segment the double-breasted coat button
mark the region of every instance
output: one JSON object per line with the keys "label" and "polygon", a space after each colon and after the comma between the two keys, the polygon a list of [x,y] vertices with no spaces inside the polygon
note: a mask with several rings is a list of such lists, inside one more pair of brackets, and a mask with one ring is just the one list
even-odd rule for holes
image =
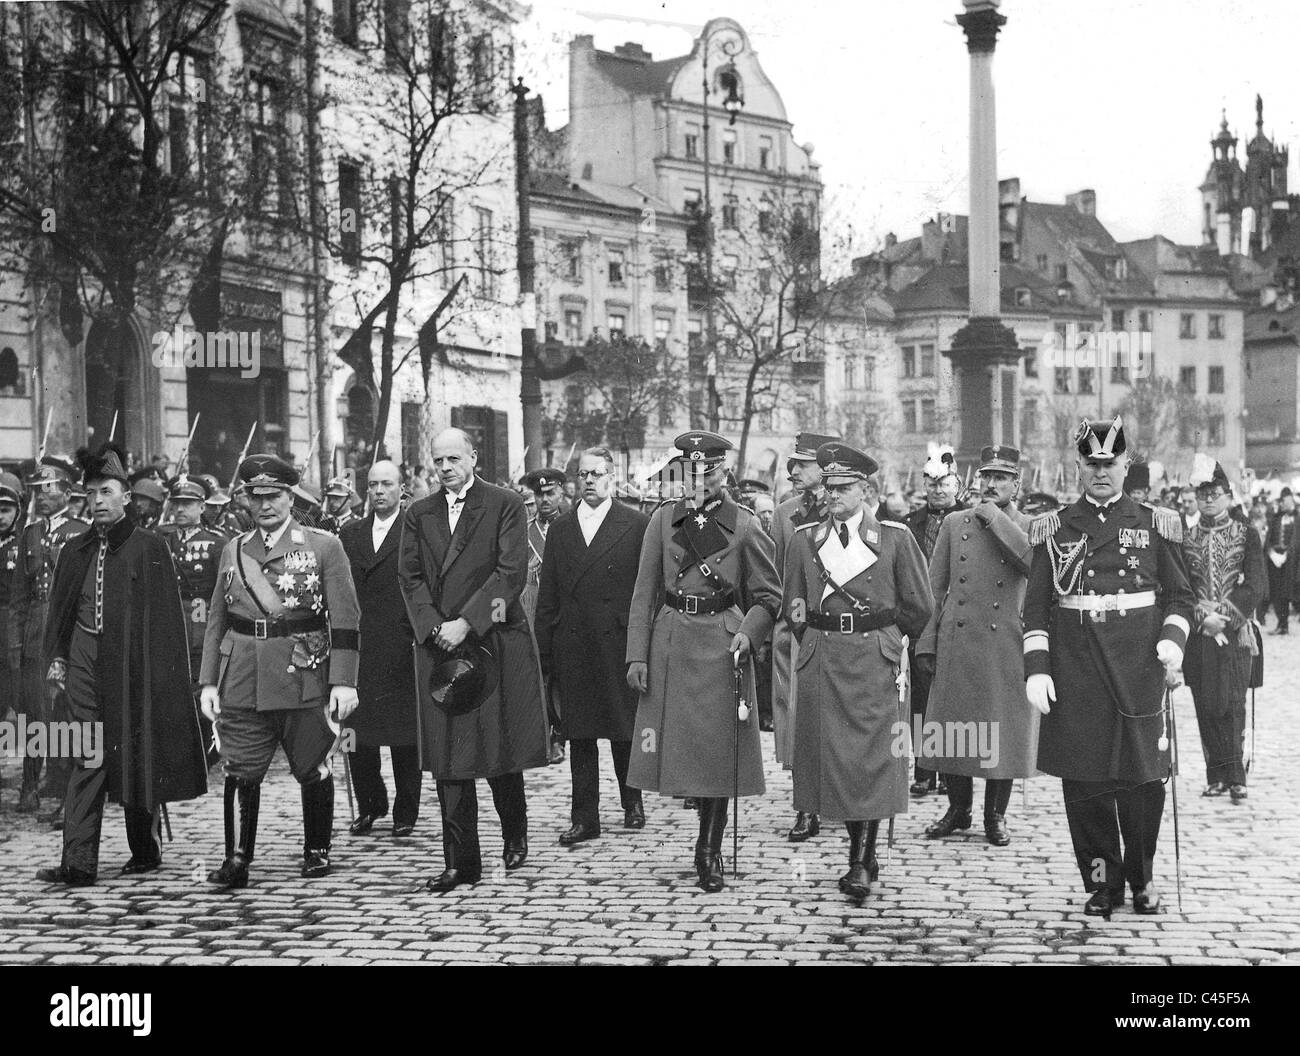
{"label": "double-breasted coat button", "polygon": [[963,598],[958,598],[957,600],[957,604],[960,605],[964,605],[965,599]]}
{"label": "double-breasted coat button", "polygon": [[[963,518],[964,523],[969,524],[970,522],[970,518],[971,517],[967,516]],[[962,537],[965,538],[965,536]]]}
{"label": "double-breasted coat button", "polygon": [[1000,603],[995,601],[991,606],[995,609],[999,609],[1000,607]]}
{"label": "double-breasted coat button", "polygon": [[963,541],[968,540],[969,536],[968,533],[963,533],[961,537]]}
{"label": "double-breasted coat button", "polygon": [[1118,569],[1118,574],[1120,577],[1124,577],[1126,575],[1126,571],[1124,569],[1120,569],[1119,571]]}
{"label": "double-breasted coat button", "polygon": [[967,559],[967,555],[963,553],[959,555],[959,559],[962,561],[966,561]]}
{"label": "double-breasted coat button", "polygon": [[956,622],[958,627],[963,627],[965,623],[964,619],[960,619]]}
{"label": "double-breasted coat button", "polygon": [[1095,570],[1089,569],[1087,572],[1087,576],[1091,577],[1095,576]]}
{"label": "double-breasted coat button", "polygon": [[989,628],[993,631],[997,631],[997,624],[995,623],[991,623]]}
{"label": "double-breasted coat button", "polygon": [[963,575],[959,577],[959,582],[964,584],[967,580],[967,576]]}
{"label": "double-breasted coat button", "polygon": [[995,584],[999,587],[1002,587],[1004,584],[1002,580],[998,580]]}

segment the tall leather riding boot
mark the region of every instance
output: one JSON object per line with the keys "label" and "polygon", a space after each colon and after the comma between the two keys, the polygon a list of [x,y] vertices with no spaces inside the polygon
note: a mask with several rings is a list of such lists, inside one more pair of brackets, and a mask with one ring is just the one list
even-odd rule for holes
{"label": "tall leather riding boot", "polygon": [[227,888],[242,888],[247,886],[249,867],[254,855],[260,800],[260,783],[246,783],[232,777],[226,777],[224,789],[224,813],[226,848],[226,858],[221,867],[209,873],[209,881]]}
{"label": "tall leather riding boot", "polygon": [[[707,892],[716,892],[722,890],[724,886],[722,852],[722,843],[726,827],[729,799],[724,796],[701,800],[701,817],[705,832],[707,847],[707,867],[701,871],[700,887]],[[700,857],[697,851],[697,862]]]}
{"label": "tall leather riding boot", "polygon": [[43,761],[39,756],[29,756],[23,760],[22,775],[22,780],[18,810],[24,813],[35,813],[40,809],[39,784]]}
{"label": "tall leather riding boot", "polygon": [[304,862],[301,873],[304,878],[313,878],[327,875],[330,871],[329,855],[332,839],[332,829],[334,806],[334,784],[332,775],[322,780],[301,786],[304,828]]}
{"label": "tall leather riding boot", "polygon": [[876,847],[880,823],[877,819],[866,823],[866,828],[864,840],[863,859],[867,865],[869,878],[874,882],[879,876],[879,866],[876,854]]}
{"label": "tall leather riding boot", "polygon": [[865,854],[867,821],[847,821],[846,826],[849,837],[849,871],[839,879],[839,888],[844,894],[857,899],[865,898],[870,892],[870,878],[868,860]]}

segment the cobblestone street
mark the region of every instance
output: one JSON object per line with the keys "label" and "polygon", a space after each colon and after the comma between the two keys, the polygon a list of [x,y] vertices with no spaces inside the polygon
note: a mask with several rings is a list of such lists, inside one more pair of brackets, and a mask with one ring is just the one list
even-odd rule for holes
{"label": "cobblestone street", "polygon": [[370,837],[350,838],[343,780],[339,776],[332,876],[312,882],[297,877],[301,840],[299,794],[281,757],[264,792],[262,824],[250,888],[215,894],[203,877],[220,859],[222,822],[218,778],[204,799],[171,807],[173,834],[162,873],[136,879],[115,876],[127,856],[120,809],[107,810],[98,887],[69,890],[50,888],[31,878],[38,866],[58,864],[60,837],[15,811],[18,761],[6,758],[0,832],[0,963],[665,963],[844,963],[1251,964],[1300,963],[1300,823],[1289,806],[1285,780],[1300,764],[1300,637],[1265,637],[1268,684],[1257,696],[1257,754],[1247,803],[1201,798],[1202,760],[1189,690],[1175,694],[1184,770],[1178,785],[1183,863],[1183,913],[1176,910],[1172,800],[1167,801],[1156,873],[1168,908],[1162,916],[1138,917],[1126,906],[1109,922],[1085,917],[1056,779],[1039,778],[1014,795],[1008,817],[1014,842],[1003,850],[986,845],[978,820],[969,834],[935,842],[920,832],[943,808],[932,795],[898,819],[893,853],[881,854],[881,879],[862,908],[849,905],[836,888],[847,846],[840,826],[803,845],[788,844],[790,778],[771,761],[771,737],[765,737],[768,795],[742,802],[741,876],[716,896],[696,890],[691,862],[696,816],[673,801],[647,796],[648,826],[641,832],[623,831],[609,757],[602,747],[605,836],[569,851],[555,842],[568,820],[568,765],[529,774],[530,858],[523,870],[508,875],[499,867],[500,832],[484,785],[479,803],[485,863],[499,866],[479,884],[441,897],[424,892],[424,879],[442,869],[436,801],[428,780],[415,837],[395,842],[384,818]]}

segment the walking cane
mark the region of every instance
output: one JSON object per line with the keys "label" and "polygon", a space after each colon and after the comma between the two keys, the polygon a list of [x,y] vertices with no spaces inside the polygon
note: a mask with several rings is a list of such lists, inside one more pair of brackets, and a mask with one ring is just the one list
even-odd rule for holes
{"label": "walking cane", "polygon": [[733,656],[733,671],[736,706],[736,717],[733,729],[733,838],[732,874],[733,880],[737,873],[739,818],[739,737],[741,724],[746,723],[749,716],[749,709],[743,697],[743,678],[738,650]]}
{"label": "walking cane", "polygon": [[1251,726],[1250,749],[1250,757],[1245,768],[1247,773],[1249,773],[1253,764],[1256,749],[1255,736],[1255,703],[1256,689],[1252,685],[1251,690]]}
{"label": "walking cane", "polygon": [[173,835],[168,811],[166,803],[161,803],[161,814],[168,842],[173,842]]}
{"label": "walking cane", "polygon": [[345,782],[349,806],[350,820],[355,823],[356,817],[354,799],[352,778],[350,768],[350,764],[349,753],[345,751],[343,753],[345,776]]}
{"label": "walking cane", "polygon": [[1175,717],[1172,705],[1172,689],[1166,684],[1164,704],[1164,711],[1168,736],[1163,733],[1158,743],[1160,750],[1171,749],[1170,768],[1170,779],[1173,809],[1175,846],[1175,868],[1177,899],[1180,914],[1183,910],[1181,894],[1181,862],[1180,833],[1176,782],[1178,754]]}

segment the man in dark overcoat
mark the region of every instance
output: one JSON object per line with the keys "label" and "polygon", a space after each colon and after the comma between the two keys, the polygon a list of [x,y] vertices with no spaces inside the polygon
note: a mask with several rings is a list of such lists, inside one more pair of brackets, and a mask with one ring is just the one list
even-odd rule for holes
{"label": "man in dark overcoat", "polygon": [[375,821],[389,813],[389,797],[381,771],[380,746],[389,746],[396,794],[392,804],[393,836],[410,836],[418,819],[421,777],[416,739],[416,695],[413,653],[414,638],[397,577],[401,508],[401,479],[397,465],[385,459],[370,465],[367,488],[372,513],[344,525],[338,535],[348,558],[360,608],[360,644],[357,687],[359,706],[347,722],[357,739],[349,760],[360,812],[348,829],[354,836],[369,833]]}
{"label": "man in dark overcoat", "polygon": [[1106,917],[1125,901],[1125,883],[1131,888],[1136,913],[1159,913],[1160,897],[1152,877],[1170,766],[1170,715],[1166,687],[1178,684],[1194,607],[1181,549],[1182,525],[1177,512],[1140,505],[1122,493],[1128,459],[1121,419],[1082,422],[1075,436],[1084,495],[1058,513],[1043,514],[1029,526],[1034,549],[1024,608],[1024,651],[1027,699],[1042,714],[1037,765],[1041,771],[1061,778],[1067,819],[1084,888],[1091,893],[1084,913]]}
{"label": "man in dark overcoat", "polygon": [[100,759],[84,750],[73,760],[64,802],[63,859],[58,867],[39,871],[38,880],[77,886],[92,884],[97,878],[100,835],[105,798],[123,804],[131,857],[122,870],[126,875],[158,870],[163,856],[157,828],[164,803],[199,797],[206,792],[206,768],[199,727],[191,694],[187,636],[175,573],[167,545],[157,534],[137,527],[129,513],[124,452],[108,444],[98,455],[80,452],[94,528],[63,546],[50,591],[45,641],[49,681],[66,694],[70,718],[84,730],[99,729]]}
{"label": "man in dark overcoat", "polygon": [[665,795],[698,798],[700,825],[694,859],[700,888],[711,893],[723,888],[721,848],[730,796],[762,795],[764,783],[757,715],[738,722],[735,669],[742,670],[744,701],[755,701],[752,657],[767,639],[780,604],[780,583],[773,561],[773,544],[754,514],[725,495],[726,454],[734,445],[717,434],[699,430],[675,438],[690,496],[655,510],[648,525],[641,552],[628,629],[628,684],[640,692],[628,781],[636,787]]}
{"label": "man in dark overcoat", "polygon": [[[520,601],[528,566],[527,525],[523,500],[514,491],[487,483],[475,475],[478,455],[466,433],[452,427],[436,436],[431,453],[443,490],[411,504],[404,513],[399,551],[399,580],[416,642],[418,742],[422,769],[434,773],[443,817],[444,872],[428,881],[428,889],[441,892],[481,879],[475,779],[487,778],[502,825],[505,868],[518,869],[527,858],[527,811],[522,770],[549,764],[548,726],[537,650]],[[435,697],[432,676],[455,658],[469,656],[484,674],[484,686],[467,705],[457,696]]]}
{"label": "man in dark overcoat", "polygon": [[597,740],[609,739],[626,828],[644,828],[645,818],[640,791],[626,784],[637,695],[626,683],[627,626],[641,548],[649,518],[612,498],[616,480],[614,458],[607,448],[592,448],[581,453],[578,474],[581,501],[575,509],[560,516],[548,530],[534,627],[543,671],[549,681],[550,692],[558,697],[561,728],[568,742],[572,781],[571,827],[559,837],[562,844],[571,845],[600,836]]}
{"label": "man in dark overcoat", "polygon": [[1295,590],[1297,567],[1297,546],[1300,541],[1300,518],[1297,514],[1295,499],[1289,487],[1284,487],[1280,493],[1278,509],[1270,519],[1266,543],[1268,563],[1266,567],[1269,595],[1274,606],[1277,623],[1271,634],[1284,635],[1289,634],[1289,619]]}

